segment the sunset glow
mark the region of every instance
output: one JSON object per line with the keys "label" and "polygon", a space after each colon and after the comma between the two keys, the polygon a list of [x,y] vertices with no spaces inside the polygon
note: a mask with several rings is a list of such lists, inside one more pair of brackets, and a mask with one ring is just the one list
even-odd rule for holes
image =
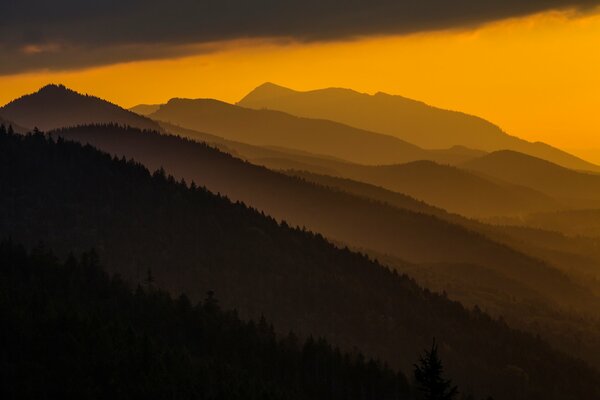
{"label": "sunset glow", "polygon": [[331,86],[346,87],[369,93],[382,91],[421,100],[433,105],[478,115],[500,125],[506,132],[531,140],[543,140],[600,162],[600,117],[597,109],[600,102],[600,14],[582,16],[554,13],[493,23],[479,29],[357,39],[353,41],[321,43],[287,43],[263,41],[227,42],[219,51],[209,48],[207,53],[181,58],[153,61],[134,62],[66,72],[40,72],[0,77],[0,103],[4,103],[17,96],[32,91],[49,82],[60,82],[77,90],[94,94],[127,107],[142,103],[162,103],[175,96],[195,98],[208,97],[235,102],[251,89],[267,80],[300,90],[307,90]]}

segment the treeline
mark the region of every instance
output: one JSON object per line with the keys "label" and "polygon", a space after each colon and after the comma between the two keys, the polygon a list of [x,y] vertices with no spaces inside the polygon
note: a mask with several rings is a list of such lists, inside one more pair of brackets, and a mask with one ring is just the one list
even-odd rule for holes
{"label": "treeline", "polygon": [[407,378],[375,360],[369,359],[359,353],[343,353],[323,339],[300,340],[292,333],[279,337],[263,318],[258,323],[241,321],[236,312],[222,310],[211,292],[203,302],[193,304],[184,294],[175,299],[152,285],[151,279],[134,290],[118,277],[109,277],[100,267],[95,253],[85,253],[80,260],[72,257],[61,263],[48,251],[37,249],[29,254],[22,248],[4,240],[0,245],[0,316],[2,322],[0,362],[0,396],[4,399],[198,399],[293,399],[396,400],[412,398]]}
{"label": "treeline", "polygon": [[42,240],[61,257],[73,250],[77,255],[94,247],[110,271],[136,283],[146,282],[149,268],[155,284],[173,294],[186,293],[192,302],[200,301],[208,290],[214,290],[225,308],[237,308],[243,319],[259,319],[262,313],[283,335],[292,329],[299,337],[321,336],[345,350],[357,348],[405,371],[410,371],[421,350],[429,345],[432,337],[439,338],[440,356],[445,360],[448,374],[465,393],[472,393],[480,397],[490,394],[499,399],[580,399],[600,397],[600,376],[581,362],[553,350],[541,340],[516,331],[480,312],[472,312],[440,295],[421,289],[408,277],[399,275],[362,255],[334,247],[320,235],[292,228],[239,203],[233,203],[196,186],[178,182],[160,170],[152,175],[141,164],[112,157],[93,148],[62,140],[55,141],[40,134],[25,136],[0,134],[0,235],[10,236],[30,247]]}

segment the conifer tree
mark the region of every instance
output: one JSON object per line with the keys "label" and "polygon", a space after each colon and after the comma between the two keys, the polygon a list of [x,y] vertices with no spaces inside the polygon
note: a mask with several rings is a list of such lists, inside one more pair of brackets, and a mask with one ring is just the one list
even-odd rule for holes
{"label": "conifer tree", "polygon": [[434,339],[430,350],[426,350],[424,354],[420,359],[418,364],[415,364],[414,375],[417,387],[420,392],[418,398],[424,400],[452,400],[457,398],[458,390],[456,386],[453,386],[451,381],[443,378],[443,366],[438,354],[437,344]]}

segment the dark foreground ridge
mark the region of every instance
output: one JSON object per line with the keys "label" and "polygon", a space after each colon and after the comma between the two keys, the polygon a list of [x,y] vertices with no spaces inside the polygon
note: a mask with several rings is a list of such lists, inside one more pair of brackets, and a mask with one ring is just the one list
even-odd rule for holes
{"label": "dark foreground ridge", "polygon": [[154,288],[151,279],[135,290],[117,277],[110,278],[100,267],[95,253],[85,253],[80,261],[72,257],[62,264],[49,252],[38,249],[29,254],[21,247],[3,241],[0,245],[0,315],[3,322],[2,337],[0,396],[5,399],[29,398],[130,399],[324,399],[398,400],[411,398],[407,378],[376,361],[367,359],[360,353],[343,353],[322,339],[301,341],[293,334],[278,337],[263,318],[258,323],[241,321],[236,312],[223,312],[211,292],[203,302],[193,305],[184,294],[173,300],[166,292]]}
{"label": "dark foreground ridge", "polygon": [[291,329],[302,339],[312,334],[323,337],[346,350],[356,347],[405,371],[410,370],[421,350],[429,345],[432,337],[438,337],[441,358],[445,360],[447,373],[463,391],[481,397],[491,394],[497,399],[591,399],[600,397],[600,376],[581,362],[553,350],[541,340],[514,330],[480,312],[472,312],[440,295],[421,289],[410,279],[395,273],[362,255],[334,247],[319,235],[280,224],[240,203],[234,204],[203,189],[177,182],[160,171],[152,175],[136,162],[116,159],[91,147],[61,140],[55,142],[40,134],[28,136],[0,134],[0,234],[31,246],[43,240],[62,257],[72,251],[79,253],[94,247],[109,269],[134,282],[145,282],[149,268],[156,286],[175,294],[186,293],[193,303],[203,298],[208,290],[215,290],[225,308],[238,308],[241,317],[258,319],[262,313],[284,334]]}

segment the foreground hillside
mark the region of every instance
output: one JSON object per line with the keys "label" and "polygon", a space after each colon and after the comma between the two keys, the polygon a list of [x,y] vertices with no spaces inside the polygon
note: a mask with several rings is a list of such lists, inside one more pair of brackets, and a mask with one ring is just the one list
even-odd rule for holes
{"label": "foreground hillside", "polygon": [[0,250],[0,317],[3,321],[0,395],[6,399],[29,398],[87,398],[238,399],[334,399],[399,400],[412,398],[407,378],[360,354],[344,354],[323,340],[299,340],[293,333],[278,337],[263,318],[259,324],[242,322],[235,312],[223,312],[210,292],[204,301],[193,305],[184,294],[175,300],[148,281],[133,292],[129,284],[118,278],[110,278],[99,266],[95,253],[85,253],[80,261],[70,257],[65,263],[59,263],[51,253],[37,249],[30,254],[8,242],[1,242]]}
{"label": "foreground hillside", "polygon": [[30,245],[43,240],[61,254],[95,247],[110,270],[137,282],[145,280],[150,269],[156,285],[175,293],[185,292],[195,302],[213,289],[226,308],[237,307],[243,317],[257,317],[263,314],[283,332],[292,329],[302,336],[309,334],[323,335],[345,349],[360,348],[406,370],[434,335],[438,338],[448,372],[467,393],[514,399],[571,399],[594,398],[600,395],[599,375],[581,363],[554,351],[541,340],[515,331],[479,312],[471,312],[441,296],[421,289],[409,279],[396,274],[358,254],[333,247],[319,235],[288,227],[240,204],[233,204],[202,189],[188,188],[159,172],[152,176],[141,165],[112,158],[91,148],[72,143],[49,141],[41,135],[27,137],[0,135],[0,204],[0,233]]}
{"label": "foreground hillside", "polygon": [[332,88],[300,92],[269,83],[260,86],[244,97],[238,104],[247,108],[277,110],[308,118],[320,118],[336,121],[360,128],[397,137],[427,149],[445,148],[457,145],[488,151],[508,149],[525,153],[548,160],[568,168],[585,170],[600,171],[600,167],[544,143],[532,143],[507,134],[497,126],[479,117],[433,107],[421,102],[398,96],[381,93],[370,95],[347,89]]}

